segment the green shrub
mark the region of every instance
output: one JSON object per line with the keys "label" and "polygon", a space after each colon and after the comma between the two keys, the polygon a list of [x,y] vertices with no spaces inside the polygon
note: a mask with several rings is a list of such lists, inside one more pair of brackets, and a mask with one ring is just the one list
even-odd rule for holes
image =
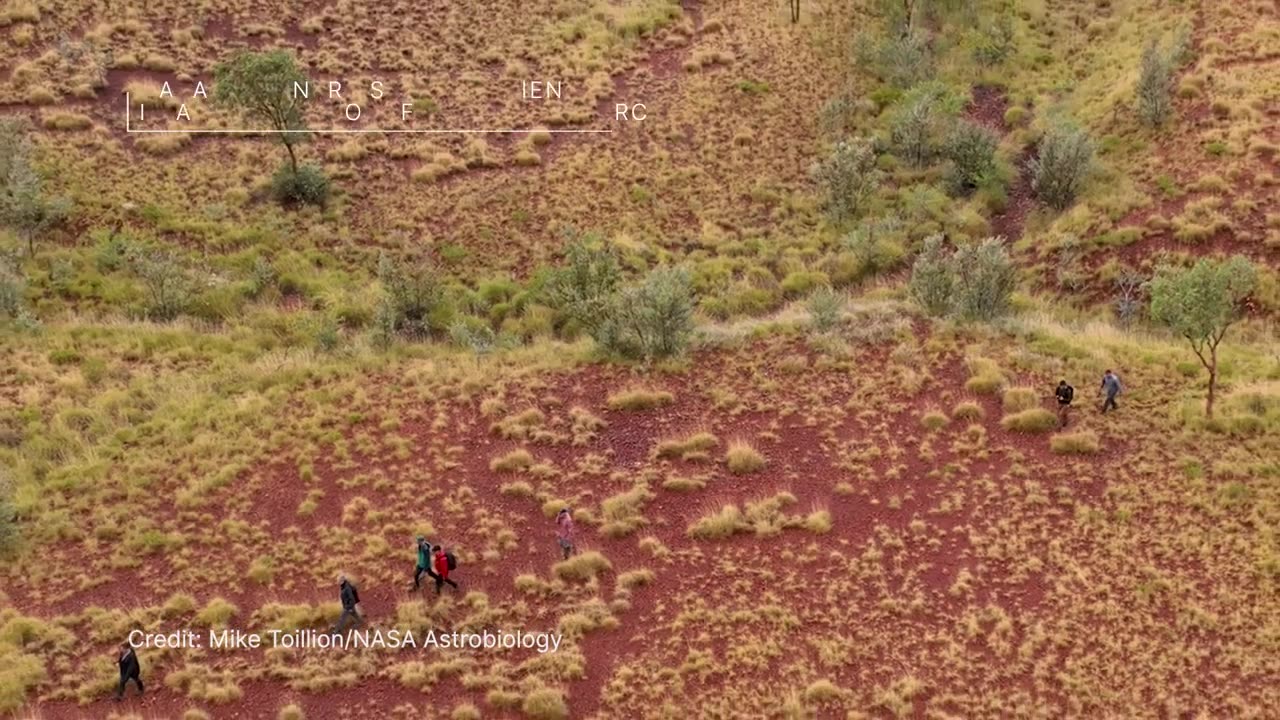
{"label": "green shrub", "polygon": [[926,238],[923,248],[913,264],[909,284],[909,294],[929,315],[942,316],[950,311],[955,278],[950,258],[944,246],[944,239],[940,234]]}
{"label": "green shrub", "polygon": [[1018,127],[1025,123],[1028,118],[1028,112],[1025,107],[1014,105],[1006,109],[1003,118],[1005,124],[1011,127]]}
{"label": "green shrub", "polygon": [[952,258],[952,263],[956,278],[953,285],[953,302],[958,313],[964,318],[987,321],[997,318],[1008,310],[1010,297],[1016,284],[1016,272],[1000,238],[988,238],[977,245],[967,244],[957,249]]}
{"label": "green shrub", "polygon": [[985,413],[981,405],[973,401],[962,401],[955,406],[952,411],[952,415],[957,419],[964,420],[977,420],[984,417]]}
{"label": "green shrub", "polygon": [[319,206],[325,206],[330,192],[329,181],[321,169],[313,166],[301,166],[295,172],[288,164],[284,164],[273,175],[271,185],[272,196],[280,203],[296,203]]}
{"label": "green shrub", "polygon": [[972,33],[969,40],[973,59],[981,65],[992,66],[1004,62],[1012,53],[1015,46],[1012,19],[1008,12],[1000,12],[993,21]]}
{"label": "green shrub", "polygon": [[951,163],[948,179],[953,191],[959,194],[967,194],[977,187],[986,178],[990,177],[995,171],[995,152],[999,142],[995,133],[986,127],[967,121],[962,121],[955,124],[947,138],[944,147],[944,154]]}
{"label": "green shrub", "polygon": [[781,288],[787,297],[794,297],[806,294],[818,287],[829,284],[829,279],[826,274],[819,271],[803,270],[797,270],[788,274],[781,283]]}
{"label": "green shrub", "polygon": [[553,271],[545,290],[552,307],[563,312],[588,331],[596,329],[605,319],[609,304],[621,281],[621,274],[616,255],[592,235],[572,241],[566,248],[566,265]]}
{"label": "green shrub", "polygon": [[839,325],[843,314],[844,301],[841,295],[828,286],[824,285],[815,290],[810,296],[807,303],[807,307],[813,327],[820,332],[830,331]]}
{"label": "green shrub", "polygon": [[1142,55],[1139,79],[1136,89],[1136,105],[1139,117],[1145,124],[1153,127],[1161,125],[1167,120],[1172,111],[1173,58],[1161,51],[1154,38],[1147,46]]}
{"label": "green shrub", "polygon": [[0,317],[17,317],[25,305],[26,282],[25,278],[19,270],[3,257],[0,257]]}
{"label": "green shrub", "polygon": [[927,34],[911,31],[891,32],[876,40],[863,43],[859,48],[859,60],[871,73],[890,86],[905,89],[930,78],[934,73],[934,64]]}
{"label": "green shrub", "polygon": [[1084,187],[1091,168],[1094,149],[1092,141],[1084,130],[1065,124],[1056,124],[1041,140],[1036,157],[1031,160],[1032,188],[1039,200],[1060,211],[1070,206]]}
{"label": "green shrub", "polygon": [[186,269],[173,254],[162,250],[136,252],[129,260],[134,272],[142,281],[145,291],[144,313],[148,318],[159,321],[172,320],[187,309],[191,301],[192,281]]}
{"label": "green shrub", "polygon": [[1058,417],[1052,412],[1042,407],[1036,407],[1007,415],[1001,419],[1001,425],[1007,430],[1024,433],[1036,433],[1045,432],[1058,427]]}
{"label": "green shrub", "polygon": [[942,82],[935,81],[919,84],[906,93],[892,114],[889,121],[889,135],[894,154],[916,167],[927,165],[936,155],[942,143],[943,137],[952,120],[963,108],[964,100]]}
{"label": "green shrub", "polygon": [[394,333],[413,339],[423,339],[442,331],[450,326],[453,314],[452,306],[446,300],[443,286],[434,267],[424,261],[413,264],[399,264],[384,253],[379,259],[378,276],[383,288],[384,297],[375,316],[375,323],[382,331]]}
{"label": "green shrub", "polygon": [[883,174],[877,167],[875,151],[870,141],[862,138],[855,138],[847,141],[840,141],[826,160],[818,165],[815,171],[815,178],[823,190],[826,211],[834,222],[842,223],[856,216],[879,187]]}
{"label": "green shrub", "polygon": [[690,275],[683,268],[661,268],[650,272],[640,284],[626,288],[611,299],[603,321],[589,331],[597,343],[609,352],[630,358],[661,358],[673,356],[683,352],[693,331],[693,299]]}

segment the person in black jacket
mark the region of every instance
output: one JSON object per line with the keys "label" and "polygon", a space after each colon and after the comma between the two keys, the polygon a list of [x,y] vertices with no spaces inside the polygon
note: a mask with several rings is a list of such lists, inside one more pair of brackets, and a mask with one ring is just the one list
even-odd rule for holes
{"label": "person in black jacket", "polygon": [[1060,427],[1065,427],[1068,422],[1068,417],[1069,409],[1073,399],[1074,393],[1074,389],[1064,378],[1057,387],[1055,393],[1058,403],[1058,417]]}
{"label": "person in black jacket", "polygon": [[144,694],[144,687],[140,677],[140,664],[134,649],[131,644],[126,642],[121,645],[117,661],[120,673],[120,678],[115,699],[118,702],[122,700],[127,683],[131,680],[136,683],[139,695]]}
{"label": "person in black jacket", "polygon": [[354,619],[358,626],[364,624],[364,620],[360,612],[358,591],[355,585],[349,581],[345,574],[340,574],[339,579],[340,600],[342,607],[342,611],[333,631],[335,634],[340,633],[345,626],[349,617]]}

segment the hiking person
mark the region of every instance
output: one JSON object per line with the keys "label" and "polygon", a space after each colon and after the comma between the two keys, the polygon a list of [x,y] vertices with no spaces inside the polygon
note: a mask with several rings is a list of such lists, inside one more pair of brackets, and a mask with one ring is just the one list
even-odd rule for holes
{"label": "hiking person", "polygon": [[458,589],[458,584],[448,577],[450,570],[456,569],[456,560],[452,553],[448,551],[442,546],[436,546],[436,552],[434,557],[435,565],[436,594],[440,594],[444,584],[447,583],[455,589]]}
{"label": "hiking person", "polygon": [[1060,381],[1055,391],[1055,396],[1058,402],[1058,418],[1060,427],[1067,427],[1069,409],[1074,396],[1074,388],[1064,379]]}
{"label": "hiking person", "polygon": [[1108,369],[1102,378],[1101,389],[1105,396],[1105,400],[1101,412],[1105,414],[1108,409],[1118,409],[1115,397],[1124,390],[1118,377],[1112,370]]}
{"label": "hiking person", "polygon": [[357,626],[364,624],[364,620],[360,612],[358,591],[356,586],[348,580],[345,574],[339,574],[339,582],[340,600],[342,607],[342,611],[333,631],[335,634],[340,633],[345,626],[348,618],[354,618]]}
{"label": "hiking person", "polygon": [[144,694],[144,687],[140,675],[140,664],[133,646],[128,642],[122,643],[117,661],[120,673],[120,677],[115,698],[117,702],[122,700],[126,686],[129,681],[136,683],[139,695]]}
{"label": "hiking person", "polygon": [[573,537],[574,523],[569,508],[565,507],[559,511],[556,518],[557,534],[557,541],[561,549],[563,555],[563,559],[567,560],[576,550]]}
{"label": "hiking person", "polygon": [[422,574],[426,574],[433,579],[436,579],[436,573],[432,570],[433,556],[433,546],[424,536],[420,535],[416,539],[417,559],[413,583],[410,593],[420,590],[420,578]]}

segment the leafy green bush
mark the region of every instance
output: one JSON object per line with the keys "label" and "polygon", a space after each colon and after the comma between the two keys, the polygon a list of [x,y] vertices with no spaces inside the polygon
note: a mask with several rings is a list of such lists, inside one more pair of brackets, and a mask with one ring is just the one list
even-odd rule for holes
{"label": "leafy green bush", "polygon": [[913,264],[909,285],[909,294],[929,315],[940,316],[949,313],[955,279],[949,255],[946,250],[943,237],[939,234],[926,238],[921,251]]}
{"label": "leafy green bush", "polygon": [[0,317],[17,317],[22,310],[25,302],[26,282],[21,272],[6,258],[0,256]]}
{"label": "leafy green bush", "polygon": [[546,288],[549,301],[553,307],[563,312],[589,331],[596,329],[603,320],[606,309],[621,280],[621,274],[616,255],[609,249],[596,242],[590,236],[570,242],[566,250],[566,265],[553,271]]}
{"label": "leafy green bush", "polygon": [[807,294],[815,288],[829,283],[829,279],[823,272],[810,270],[797,270],[788,274],[781,282],[781,288],[785,295],[792,298]]}
{"label": "leafy green bush", "polygon": [[844,302],[842,296],[829,286],[824,285],[815,290],[809,297],[807,305],[813,327],[820,332],[826,332],[838,326],[842,318]]}
{"label": "leafy green bush", "polygon": [[640,284],[628,287],[613,296],[602,321],[590,332],[594,340],[608,351],[629,358],[657,358],[673,356],[683,351],[693,330],[693,294],[689,273],[681,268],[660,268],[650,272]]}
{"label": "leafy green bush", "polygon": [[953,257],[956,276],[954,301],[959,314],[965,318],[989,321],[1005,313],[1008,309],[1010,296],[1016,284],[1016,272],[1002,241],[997,238],[988,238],[976,245],[969,244],[958,248]]}
{"label": "leafy green bush", "polygon": [[319,206],[324,206],[328,199],[330,188],[328,179],[319,167],[304,165],[294,171],[289,164],[284,164],[273,175],[271,187],[272,196],[278,201],[284,203],[298,203]]}
{"label": "leafy green bush", "polygon": [[868,71],[890,86],[904,89],[931,78],[934,73],[934,64],[926,33],[908,31],[904,33],[892,33],[861,45],[858,52],[858,60]]}
{"label": "leafy green bush", "polygon": [[414,264],[399,264],[384,253],[379,259],[378,276],[383,288],[384,296],[375,315],[375,324],[384,341],[393,333],[412,339],[424,339],[448,327],[452,318],[452,306],[447,302],[443,286],[433,266],[423,260]]}
{"label": "leafy green bush", "polygon": [[949,184],[957,194],[967,194],[979,186],[983,180],[992,176],[995,170],[995,154],[999,141],[995,133],[982,125],[966,121],[955,123],[944,144],[944,154],[951,163],[949,174]]}
{"label": "leafy green bush", "polygon": [[970,44],[973,58],[981,65],[992,66],[1004,62],[1012,53],[1015,47],[1014,38],[1014,31],[1011,16],[1006,12],[1001,12],[992,22],[973,32],[970,37]]}
{"label": "leafy green bush", "polygon": [[963,107],[963,99],[943,83],[935,81],[917,85],[905,94],[891,116],[889,123],[890,143],[895,154],[916,167],[927,165],[937,154],[944,133],[953,119]]}
{"label": "leafy green bush", "polygon": [[824,191],[827,211],[835,223],[842,223],[854,217],[878,188],[883,174],[877,167],[875,151],[870,141],[862,138],[839,142],[829,157],[816,168],[815,177]]}
{"label": "leafy green bush", "polygon": [[1094,149],[1088,134],[1082,129],[1064,124],[1059,124],[1052,127],[1041,141],[1036,157],[1031,160],[1032,189],[1039,199],[1054,208],[1061,210],[1070,206],[1084,186],[1091,168]]}
{"label": "leafy green bush", "polygon": [[143,310],[145,316],[153,320],[166,321],[174,319],[189,307],[193,290],[193,282],[187,270],[172,253],[164,250],[139,250],[132,254],[129,261],[134,273],[143,283],[146,298]]}

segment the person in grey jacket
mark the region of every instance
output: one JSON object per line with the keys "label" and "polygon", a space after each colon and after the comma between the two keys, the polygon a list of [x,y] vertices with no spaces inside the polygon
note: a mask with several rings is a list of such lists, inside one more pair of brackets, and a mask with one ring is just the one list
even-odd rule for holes
{"label": "person in grey jacket", "polygon": [[1109,409],[1115,410],[1119,408],[1116,402],[1116,396],[1122,392],[1123,388],[1118,377],[1112,370],[1108,369],[1102,378],[1101,389],[1105,396],[1105,400],[1101,410],[1103,414]]}
{"label": "person in grey jacket", "polygon": [[359,609],[359,598],[356,586],[348,580],[344,573],[339,578],[340,599],[342,611],[332,633],[339,634],[346,625],[348,618],[353,618],[357,627],[365,623]]}

